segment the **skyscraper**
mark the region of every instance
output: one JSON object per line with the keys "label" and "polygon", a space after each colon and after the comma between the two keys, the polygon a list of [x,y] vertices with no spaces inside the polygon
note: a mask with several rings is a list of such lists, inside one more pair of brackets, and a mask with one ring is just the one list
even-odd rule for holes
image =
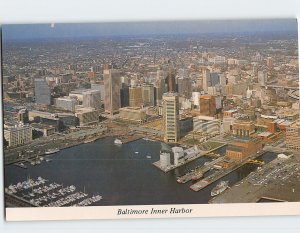
{"label": "skyscraper", "polygon": [[121,96],[121,106],[122,108],[125,107],[129,106],[129,88],[128,84],[124,83],[122,83],[121,86],[120,94]]}
{"label": "skyscraper", "polygon": [[203,79],[203,84],[202,86],[204,91],[207,92],[208,88],[210,85],[210,70],[205,68],[203,71],[203,77],[202,81]]}
{"label": "skyscraper", "polygon": [[258,82],[261,86],[265,86],[267,81],[267,72],[265,71],[258,71]]}
{"label": "skyscraper", "polygon": [[269,70],[273,69],[273,58],[272,57],[268,57],[266,61],[266,62],[268,69],[271,69]]}
{"label": "skyscraper", "polygon": [[155,97],[157,102],[159,103],[162,99],[163,93],[165,93],[165,72],[161,70],[158,70],[157,73],[157,75],[155,83],[155,88],[156,92],[155,90],[156,97]]}
{"label": "skyscraper", "polygon": [[141,107],[143,105],[142,88],[143,87],[138,86],[136,87],[129,87],[129,106],[132,107]]}
{"label": "skyscraper", "polygon": [[216,113],[216,103],[215,98],[214,96],[206,95],[202,95],[204,96],[200,96],[200,114],[206,116],[211,116],[213,117]]}
{"label": "skyscraper", "polygon": [[142,94],[143,102],[145,106],[153,106],[155,105],[154,100],[154,88],[152,84],[144,84],[142,87]]}
{"label": "skyscraper", "polygon": [[168,92],[170,93],[165,93],[163,96],[163,122],[165,134],[164,140],[167,142],[172,142],[174,143],[178,141],[180,137],[179,116],[179,101],[178,94],[176,93],[172,93]]}
{"label": "skyscraper", "polygon": [[104,85],[105,93],[104,104],[105,108],[105,112],[112,114],[117,113],[120,107],[120,75],[118,71],[119,70],[109,69],[104,69],[103,71]]}
{"label": "skyscraper", "polygon": [[170,69],[168,73],[167,80],[166,78],[167,84],[167,91],[170,92],[176,92],[176,86],[175,77],[175,73],[174,69]]}
{"label": "skyscraper", "polygon": [[192,93],[192,83],[190,79],[186,77],[179,77],[178,80],[178,92],[180,95],[184,95],[186,98],[190,98]]}
{"label": "skyscraper", "polygon": [[100,90],[90,90],[83,92],[83,106],[87,108],[91,108],[100,109],[102,104],[101,103],[101,94]]}
{"label": "skyscraper", "polygon": [[44,78],[36,78],[34,82],[35,82],[35,99],[37,104],[51,105],[51,90],[48,84]]}

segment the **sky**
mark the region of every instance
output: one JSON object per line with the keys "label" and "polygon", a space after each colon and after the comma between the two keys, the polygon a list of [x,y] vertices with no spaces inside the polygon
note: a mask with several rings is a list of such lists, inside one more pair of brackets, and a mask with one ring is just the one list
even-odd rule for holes
{"label": "sky", "polygon": [[109,23],[74,23],[66,24],[60,23],[38,24],[26,24],[2,25],[2,35],[4,41],[41,39],[62,38],[100,37],[107,36],[149,35],[176,34],[192,34],[219,33],[260,32],[277,31],[292,31],[297,32],[297,23],[296,19],[265,19],[263,20],[243,20],[193,21],[171,21],[149,22],[131,22]]}

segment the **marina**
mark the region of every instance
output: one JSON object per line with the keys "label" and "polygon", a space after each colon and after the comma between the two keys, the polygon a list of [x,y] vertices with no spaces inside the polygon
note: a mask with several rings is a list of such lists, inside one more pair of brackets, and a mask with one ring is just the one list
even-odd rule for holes
{"label": "marina", "polygon": [[10,196],[10,199],[16,199],[29,203],[33,206],[40,207],[51,207],[74,206],[82,206],[91,205],[102,200],[102,196],[98,195],[90,197],[86,192],[76,191],[76,186],[72,185],[64,187],[62,184],[58,184],[54,182],[51,183],[47,180],[39,176],[36,178],[32,178],[28,177],[26,181],[19,182],[16,184],[12,184],[5,188],[5,192],[6,196]]}

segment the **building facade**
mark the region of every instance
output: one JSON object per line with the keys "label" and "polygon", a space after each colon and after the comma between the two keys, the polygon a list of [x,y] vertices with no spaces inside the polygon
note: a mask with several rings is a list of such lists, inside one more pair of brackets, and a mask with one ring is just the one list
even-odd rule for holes
{"label": "building facade", "polygon": [[125,108],[120,108],[119,113],[120,119],[132,121],[139,122],[141,123],[146,121],[146,109],[130,107],[123,107]]}
{"label": "building facade", "polygon": [[105,112],[110,113],[108,114],[113,114],[118,112],[121,105],[120,102],[120,75],[118,71],[113,69],[104,69],[103,73],[104,83],[105,95],[104,102]]}
{"label": "building facade", "polygon": [[75,107],[78,103],[77,99],[76,98],[64,97],[59,97],[61,98],[56,98],[55,101],[55,106],[62,109],[73,112],[75,111]]}
{"label": "building facade", "polygon": [[47,82],[44,78],[37,78],[34,80],[35,86],[35,100],[37,104],[50,105],[51,105],[51,90]]}
{"label": "building facade", "polygon": [[286,147],[289,149],[300,150],[300,120],[299,120],[295,122],[288,127],[287,126],[286,135]]}
{"label": "building facade", "polygon": [[23,145],[32,141],[32,128],[29,126],[15,126],[17,127],[12,127],[4,128],[4,137],[8,144],[8,147],[16,147],[22,145]]}
{"label": "building facade", "polygon": [[138,86],[136,87],[129,87],[129,106],[132,107],[141,107],[143,104],[143,96],[142,87]]}
{"label": "building facade", "polygon": [[101,101],[101,94],[100,90],[87,90],[89,91],[83,92],[83,107],[90,108],[101,109],[102,102]]}
{"label": "building facade", "polygon": [[178,94],[176,93],[165,93],[163,96],[163,122],[165,133],[164,141],[168,142],[172,142],[174,143],[178,141],[180,137],[179,116],[179,103]]}

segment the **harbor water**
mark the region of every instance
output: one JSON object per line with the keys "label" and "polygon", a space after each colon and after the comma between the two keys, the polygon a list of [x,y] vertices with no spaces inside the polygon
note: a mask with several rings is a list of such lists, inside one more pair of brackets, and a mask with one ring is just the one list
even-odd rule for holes
{"label": "harbor water", "polygon": [[[40,176],[52,182],[55,182],[64,186],[75,185],[78,189],[91,194],[97,194],[102,195],[103,199],[96,205],[144,205],[167,204],[206,204],[211,197],[210,194],[211,189],[216,186],[217,182],[210,185],[204,189],[198,192],[192,191],[189,187],[193,181],[182,184],[177,183],[177,177],[183,175],[190,170],[202,165],[212,159],[207,157],[201,157],[190,163],[167,173],[161,171],[151,164],[159,159],[159,154],[161,147],[161,143],[142,139],[121,145],[114,145],[114,138],[108,137],[91,143],[83,144],[63,150],[48,156],[51,160],[51,163],[44,160],[40,165],[33,166],[26,162],[27,170],[13,165],[5,166],[5,187],[25,180],[29,177],[35,178]],[[224,177],[222,180],[229,180],[230,186],[247,176],[251,172],[255,170],[259,165],[251,164],[246,164]],[[267,163],[275,158],[277,154],[267,152],[259,158]],[[221,154],[225,152],[224,147],[216,151]]]}

